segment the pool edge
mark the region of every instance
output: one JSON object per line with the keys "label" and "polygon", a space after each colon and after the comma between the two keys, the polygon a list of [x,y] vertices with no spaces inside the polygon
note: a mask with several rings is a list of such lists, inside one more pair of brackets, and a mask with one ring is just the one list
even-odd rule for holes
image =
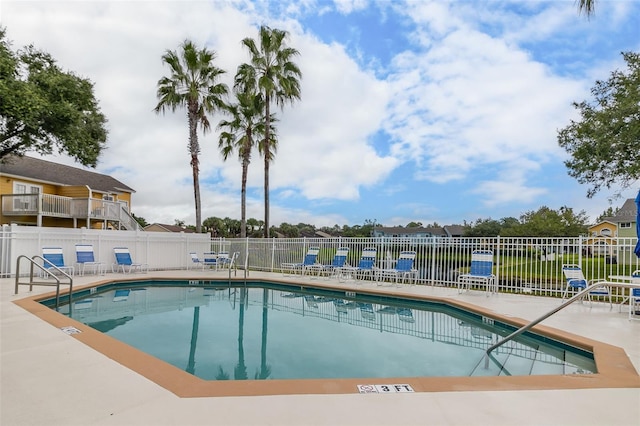
{"label": "pool edge", "polygon": [[[593,351],[598,373],[590,374],[495,377],[457,377],[427,378],[423,377],[388,379],[335,379],[289,380],[205,381],[167,363],[101,333],[81,323],[41,305],[38,301],[50,297],[52,293],[45,293],[12,301],[17,305],[57,328],[72,326],[83,332],[70,336],[182,398],[202,397],[314,394],[349,394],[358,393],[357,384],[409,384],[417,392],[489,391],[514,390],[586,389],[601,388],[640,388],[640,377],[623,349],[618,347],[547,326],[540,325],[534,328],[535,332]],[[391,294],[386,287],[356,289],[359,293],[384,294],[394,297],[409,297],[422,300],[439,301],[491,317],[498,317],[502,321],[515,325],[525,325],[528,321],[516,317],[499,315],[495,312],[477,305],[444,297],[409,294],[396,290]],[[346,290],[338,284],[316,281],[293,284],[305,287],[317,287]],[[141,279],[107,279],[80,286],[75,289],[89,288],[113,282],[136,281]],[[274,279],[251,279],[258,282],[275,282],[291,285],[291,281]],[[166,278],[145,276],[144,280],[162,280]]]}

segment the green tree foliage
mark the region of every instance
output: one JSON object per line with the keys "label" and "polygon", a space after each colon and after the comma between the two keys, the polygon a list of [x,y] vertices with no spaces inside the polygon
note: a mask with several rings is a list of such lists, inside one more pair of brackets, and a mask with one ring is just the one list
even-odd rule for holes
{"label": "green tree foliage", "polygon": [[223,219],[216,217],[209,217],[203,221],[203,228],[206,232],[210,232],[213,238],[238,238],[240,235],[240,222],[239,220],[226,217]]}
{"label": "green tree foliage", "polygon": [[599,215],[596,219],[596,223],[597,223],[601,222],[607,218],[609,218],[613,217],[618,213],[619,209],[617,206],[614,210],[614,208],[610,206]]}
{"label": "green tree foliage", "polygon": [[27,152],[33,151],[42,154],[51,154],[55,147],[58,152],[63,152],[74,158],[83,165],[95,167],[99,156],[106,143],[107,133],[105,126],[107,120],[101,112],[93,92],[93,83],[70,72],[63,72],[50,55],[31,46],[12,52],[10,43],[6,38],[6,28],[0,28],[0,161],[11,155],[23,155]]}
{"label": "green tree foliage", "polygon": [[489,219],[479,219],[474,223],[466,226],[465,237],[493,237],[498,235],[508,237],[551,237],[576,236],[585,234],[588,229],[588,218],[585,212],[574,213],[573,208],[565,207],[555,210],[542,206],[537,210],[524,213],[519,219],[508,217],[499,220]]}
{"label": "green tree foliage", "polygon": [[487,219],[479,219],[474,223],[467,228],[464,235],[468,237],[491,237],[501,235],[502,225],[500,221],[489,218]]}
{"label": "green tree foliage", "polygon": [[149,224],[148,223],[145,218],[136,216],[136,215],[132,213],[132,216],[140,226],[144,228],[145,227]]}
{"label": "green tree foliage", "polygon": [[265,136],[259,147],[264,159],[264,167],[265,237],[268,238],[270,229],[269,220],[269,166],[275,151],[275,139],[271,137],[271,114],[270,110],[272,102],[281,107],[286,103],[291,103],[300,98],[300,79],[302,75],[300,70],[293,60],[300,53],[295,49],[287,46],[286,41],[288,32],[263,26],[260,28],[258,43],[251,38],[246,38],[241,42],[248,50],[250,54],[250,64],[242,64],[238,70],[242,84],[247,85],[257,84],[257,92],[262,94],[264,102]]}
{"label": "green tree foliage", "polygon": [[174,112],[179,107],[185,107],[187,111],[189,134],[188,146],[193,178],[196,219],[196,232],[201,233],[201,203],[199,181],[199,162],[200,146],[198,140],[197,128],[199,124],[204,132],[210,130],[210,125],[207,115],[219,109],[224,106],[223,98],[228,92],[227,86],[217,81],[225,71],[217,67],[213,63],[216,57],[216,53],[205,48],[199,49],[190,40],[186,40],[182,43],[180,53],[169,50],[162,56],[162,60],[170,69],[170,74],[160,79],[157,84],[157,97],[159,101],[155,108],[156,113],[164,112],[168,109]]}
{"label": "green tree foliage", "polygon": [[283,235],[288,238],[296,238],[300,236],[300,230],[297,226],[283,222],[279,227],[273,228]]}
{"label": "green tree foliage", "polygon": [[556,210],[543,206],[536,211],[530,211],[523,214],[520,218],[520,225],[506,229],[501,235],[508,236],[552,237],[573,236],[583,235],[587,233],[588,227],[588,218],[585,212],[574,213],[573,209],[566,206]]}
{"label": "green tree foliage", "polygon": [[628,188],[640,178],[640,54],[630,52],[622,53],[627,66],[627,71],[613,71],[608,81],[597,81],[591,91],[594,98],[592,102],[583,101],[572,105],[580,112],[581,119],[573,122],[558,132],[558,144],[571,155],[572,159],[565,162],[570,175],[582,183],[591,185],[586,196],[591,197],[603,188],[609,189],[615,185],[620,185],[622,189]]}

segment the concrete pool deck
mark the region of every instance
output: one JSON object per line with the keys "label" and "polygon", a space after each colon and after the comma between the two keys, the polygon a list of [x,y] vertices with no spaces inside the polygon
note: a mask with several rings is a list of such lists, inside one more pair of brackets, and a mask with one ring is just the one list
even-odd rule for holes
{"label": "concrete pool deck", "polygon": [[[0,425],[55,425],[59,424],[102,425],[379,425],[488,425],[597,424],[640,425],[640,387],[566,390],[525,390],[430,392],[391,394],[341,394],[182,398],[75,339],[12,302],[36,294],[49,293],[52,287],[35,287],[32,294],[23,286],[15,297],[13,279],[0,279]],[[628,321],[625,309],[621,314],[616,306],[611,312],[606,304],[593,305],[576,303],[546,320],[541,324],[623,348],[636,370],[640,370],[640,321]],[[498,313],[532,320],[558,305],[558,299],[501,294],[486,298],[482,292],[459,293],[455,289],[424,286],[402,288],[407,293],[444,297],[480,306]],[[135,274],[141,278],[224,278],[225,272],[197,271],[154,271],[149,274]],[[122,279],[122,273],[103,276],[75,277],[75,287],[110,278]],[[365,289],[378,287],[370,284],[359,285],[350,282],[335,284],[350,289]],[[282,278],[281,274],[251,273],[251,278]]]}

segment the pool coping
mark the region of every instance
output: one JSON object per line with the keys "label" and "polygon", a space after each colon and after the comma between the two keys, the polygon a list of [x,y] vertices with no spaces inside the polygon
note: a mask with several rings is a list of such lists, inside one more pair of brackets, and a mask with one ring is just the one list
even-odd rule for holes
{"label": "pool coping", "polygon": [[[537,333],[593,352],[598,373],[592,374],[514,376],[454,377],[438,377],[331,379],[208,381],[199,378],[42,305],[39,301],[54,296],[56,292],[49,292],[12,301],[17,305],[57,328],[74,327],[82,332],[70,336],[182,398],[238,396],[320,394],[359,394],[358,385],[391,384],[407,384],[416,392],[492,391],[617,388],[640,388],[640,376],[622,348],[539,324],[532,329]],[[356,293],[401,297],[448,304],[460,308],[519,327],[530,322],[521,318],[502,315],[477,305],[445,297],[409,294],[396,287],[391,293],[388,286],[357,288]],[[252,278],[251,282],[272,282],[292,286],[323,288],[345,292],[345,287],[335,283],[322,281],[302,282],[274,278]],[[142,278],[127,277],[100,280],[74,288],[79,290],[117,282],[159,280],[167,280],[166,277],[146,276]],[[202,277],[185,277],[180,279],[186,281],[191,279],[201,281]],[[243,279],[231,278],[232,282],[243,283]],[[207,281],[229,281],[215,278]]]}

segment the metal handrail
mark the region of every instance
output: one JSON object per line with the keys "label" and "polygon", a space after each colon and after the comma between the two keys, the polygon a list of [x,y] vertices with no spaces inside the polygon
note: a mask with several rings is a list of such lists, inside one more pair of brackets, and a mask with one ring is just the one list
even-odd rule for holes
{"label": "metal handrail", "polygon": [[[37,255],[31,258],[25,255],[21,255],[17,257],[16,263],[15,286],[15,294],[18,294],[19,285],[29,285],[29,291],[32,291],[34,285],[47,286],[56,286],[56,303],[55,308],[58,309],[59,305],[59,297],[61,281],[59,277],[52,273],[50,269],[53,269],[69,279],[69,303],[71,307],[72,298],[73,278],[68,274],[46,259],[41,256]],[[19,282],[20,272],[20,260],[24,258],[30,262],[30,267],[29,282]],[[40,281],[34,281],[34,266],[37,266],[42,272],[55,279],[56,283]],[[43,265],[40,265],[36,260],[42,260]],[[48,264],[50,268],[45,268],[43,264]]]}
{"label": "metal handrail", "polygon": [[600,281],[599,282],[593,283],[582,290],[557,307],[515,331],[487,349],[485,355],[485,368],[488,368],[490,353],[497,348],[507,342],[522,334],[541,322],[577,300],[582,298],[595,287],[612,286],[624,288],[637,288],[637,284]]}

